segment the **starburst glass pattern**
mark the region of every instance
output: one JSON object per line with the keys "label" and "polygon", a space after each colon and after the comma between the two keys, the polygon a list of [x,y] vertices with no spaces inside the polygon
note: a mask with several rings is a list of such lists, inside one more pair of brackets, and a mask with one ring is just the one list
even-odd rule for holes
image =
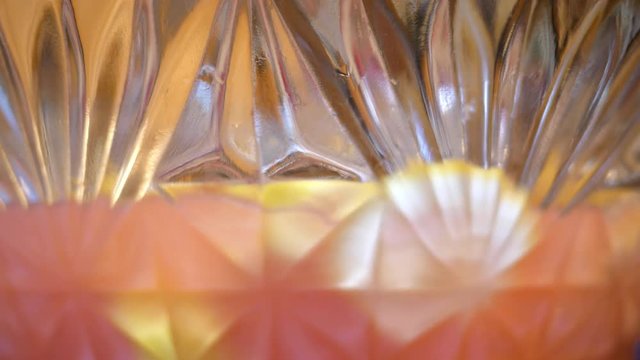
{"label": "starburst glass pattern", "polygon": [[0,0],[0,358],[309,359],[627,359],[640,336],[640,192],[640,1],[629,0]]}

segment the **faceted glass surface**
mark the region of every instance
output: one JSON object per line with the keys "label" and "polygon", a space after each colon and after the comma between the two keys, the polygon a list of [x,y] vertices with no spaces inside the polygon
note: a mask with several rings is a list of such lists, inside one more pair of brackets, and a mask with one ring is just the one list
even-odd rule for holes
{"label": "faceted glass surface", "polygon": [[102,0],[0,0],[0,358],[130,359],[631,359],[640,336],[640,4],[637,0]]}

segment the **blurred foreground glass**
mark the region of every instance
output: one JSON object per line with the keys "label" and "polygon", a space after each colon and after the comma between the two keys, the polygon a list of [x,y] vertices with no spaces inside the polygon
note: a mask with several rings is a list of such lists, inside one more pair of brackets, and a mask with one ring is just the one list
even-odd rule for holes
{"label": "blurred foreground glass", "polygon": [[630,359],[640,333],[640,2],[635,0],[450,0],[0,0],[0,358],[321,359]]}

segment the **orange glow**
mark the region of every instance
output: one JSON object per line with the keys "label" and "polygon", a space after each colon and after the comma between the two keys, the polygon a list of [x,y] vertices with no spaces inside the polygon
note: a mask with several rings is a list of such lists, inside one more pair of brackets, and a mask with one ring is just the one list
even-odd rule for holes
{"label": "orange glow", "polygon": [[[5,295],[0,298],[0,355],[16,358],[51,356],[74,359],[91,353],[108,358],[209,358],[242,359],[258,357],[283,358],[355,359],[372,357],[409,359],[418,358],[454,359],[461,354],[467,359],[567,358],[608,358],[627,348],[637,334],[637,298],[624,281],[627,268],[616,257],[611,226],[631,222],[624,216],[609,217],[604,210],[586,205],[563,216],[548,210],[538,224],[539,242],[530,252],[510,268],[498,275],[490,284],[424,286],[418,283],[407,289],[395,289],[378,282],[356,285],[340,284],[341,271],[329,267],[341,266],[337,247],[331,245],[333,235],[326,235],[290,265],[266,231],[264,221],[283,209],[261,207],[257,201],[221,194],[181,195],[171,202],[155,196],[111,209],[105,201],[87,205],[65,204],[8,210],[0,215],[0,281]],[[313,222],[315,217],[334,227],[338,221],[326,210],[288,203],[283,205],[301,221]],[[385,232],[399,227],[398,217],[386,217]],[[345,241],[346,232],[334,232],[333,241]],[[311,233],[291,241],[312,241]],[[353,254],[352,264],[358,264],[357,254]],[[422,266],[405,262],[404,267]],[[622,212],[633,217],[633,209]]]}

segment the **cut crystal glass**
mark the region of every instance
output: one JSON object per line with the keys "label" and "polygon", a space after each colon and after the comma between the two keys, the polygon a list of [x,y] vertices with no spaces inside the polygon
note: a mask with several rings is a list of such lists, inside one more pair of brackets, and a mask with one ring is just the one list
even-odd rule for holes
{"label": "cut crystal glass", "polygon": [[0,0],[0,358],[135,359],[633,359],[640,327],[640,0]]}

